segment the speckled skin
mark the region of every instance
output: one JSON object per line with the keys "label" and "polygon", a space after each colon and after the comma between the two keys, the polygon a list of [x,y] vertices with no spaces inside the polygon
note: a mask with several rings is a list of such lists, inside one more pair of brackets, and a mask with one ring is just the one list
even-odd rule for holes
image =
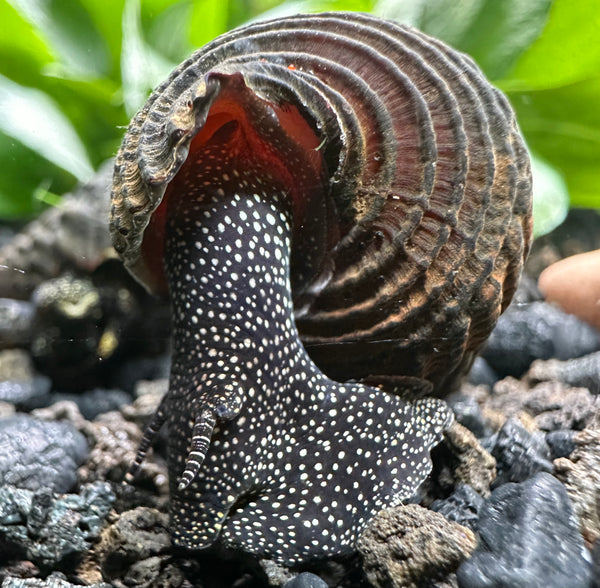
{"label": "speckled skin", "polygon": [[190,170],[194,177],[180,176],[178,184],[189,192],[170,204],[166,247],[168,279],[173,298],[174,352],[170,389],[159,411],[159,420],[166,419],[170,433],[171,518],[175,544],[200,549],[220,539],[223,543],[288,565],[351,551],[362,529],[380,509],[411,497],[430,470],[429,449],[439,441],[442,431],[452,417],[442,401],[432,399],[412,404],[375,389],[356,384],[338,384],[325,377],[309,358],[300,342],[293,316],[289,271],[290,215],[280,186],[270,184],[267,171],[259,178],[252,172],[237,172],[234,162],[222,161],[216,169]]}

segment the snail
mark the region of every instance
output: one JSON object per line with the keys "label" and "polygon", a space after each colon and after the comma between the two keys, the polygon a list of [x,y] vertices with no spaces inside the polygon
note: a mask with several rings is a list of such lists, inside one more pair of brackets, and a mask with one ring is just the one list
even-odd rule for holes
{"label": "snail", "polygon": [[216,543],[289,565],[351,552],[362,530],[379,510],[412,498],[431,469],[430,452],[453,418],[442,397],[454,389],[512,296],[531,238],[531,186],[528,157],[507,99],[487,82],[470,58],[413,29],[363,14],[338,12],[290,17],[248,25],[217,38],[186,60],[155,91],[130,124],[116,159],[110,224],[115,248],[130,271],[151,291],[171,296],[174,324],[171,384],[150,424],[127,479],[132,478],[161,426],[168,423],[171,532],[176,545],[200,550]]}

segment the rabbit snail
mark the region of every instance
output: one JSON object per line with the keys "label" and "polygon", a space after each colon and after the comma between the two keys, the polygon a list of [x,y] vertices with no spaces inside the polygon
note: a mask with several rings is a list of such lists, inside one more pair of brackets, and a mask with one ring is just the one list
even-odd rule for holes
{"label": "rabbit snail", "polygon": [[175,544],[199,550],[218,542],[288,565],[350,552],[362,530],[379,510],[411,498],[430,471],[430,452],[453,417],[441,398],[455,387],[513,295],[531,236],[529,160],[505,97],[485,80],[470,58],[415,30],[356,12],[297,16],[250,25],[225,34],[196,52],[162,83],[131,122],[115,163],[111,226],[115,247],[132,273],[153,292],[171,295],[174,321],[172,370],[169,388],[147,430],[130,476],[134,474],[161,425],[168,422],[172,536]]}

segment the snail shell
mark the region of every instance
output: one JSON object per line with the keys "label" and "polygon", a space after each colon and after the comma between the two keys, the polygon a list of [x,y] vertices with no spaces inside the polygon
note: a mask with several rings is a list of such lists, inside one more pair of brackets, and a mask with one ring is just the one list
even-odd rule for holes
{"label": "snail shell", "polygon": [[[249,104],[258,128],[260,121],[284,121],[305,162],[302,169],[314,169],[314,181],[302,181],[293,192],[294,214],[292,281],[296,322],[307,351],[321,370],[334,379],[367,378],[392,385],[397,376],[427,380],[439,396],[455,387],[512,297],[531,239],[531,184],[528,156],[507,99],[486,81],[472,59],[411,28],[354,12],[292,17],[250,25],[225,35],[192,54],[152,95],[130,126],[116,162],[111,225],[114,243],[129,269],[151,290],[164,291],[160,246],[145,243],[144,232],[149,223],[160,230],[160,215],[154,217],[168,184],[186,159],[194,136],[201,132],[214,105],[237,97]],[[318,138],[316,143],[301,139],[310,135]]]}

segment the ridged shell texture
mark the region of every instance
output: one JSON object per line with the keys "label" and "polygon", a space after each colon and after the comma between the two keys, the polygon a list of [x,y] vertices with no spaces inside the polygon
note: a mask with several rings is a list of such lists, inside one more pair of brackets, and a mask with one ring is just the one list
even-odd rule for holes
{"label": "ridged shell texture", "polygon": [[[320,139],[324,164],[327,234],[336,236],[294,294],[297,325],[309,354],[326,374],[338,379],[373,377],[393,387],[396,377],[416,377],[430,382],[436,395],[445,395],[454,388],[514,294],[531,235],[531,185],[528,156],[507,99],[487,82],[471,58],[411,28],[358,13],[331,13],[287,18],[247,26],[220,37],[187,59],[155,92],[131,124],[117,159],[111,224],[115,246],[135,275],[152,286],[146,262],[139,253],[142,234],[169,183],[185,159],[192,137],[201,128],[213,99],[212,76],[241,73],[247,87],[266,102],[294,104]],[[292,252],[292,270],[302,253]]]}

